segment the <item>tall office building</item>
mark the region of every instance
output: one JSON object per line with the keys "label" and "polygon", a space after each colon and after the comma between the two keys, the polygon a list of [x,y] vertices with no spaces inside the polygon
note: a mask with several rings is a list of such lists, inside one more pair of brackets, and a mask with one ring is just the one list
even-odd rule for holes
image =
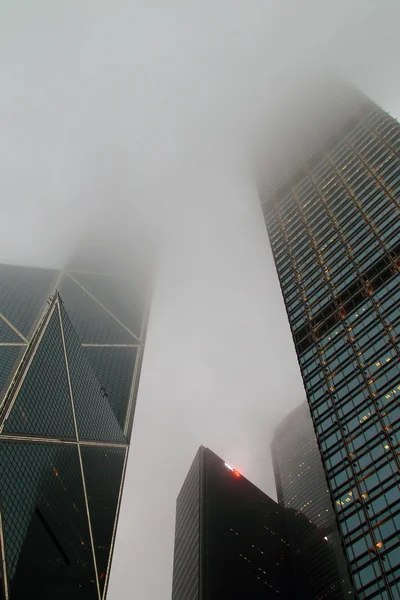
{"label": "tall office building", "polygon": [[307,131],[308,137],[293,124],[294,138],[288,123],[277,145],[275,158],[281,165],[280,177],[265,163],[264,181],[271,183],[261,189],[262,207],[326,475],[358,598],[400,598],[400,372],[399,349],[400,319],[400,124],[351,86],[337,84],[326,88],[322,98],[312,89],[312,110],[306,119],[296,111],[296,119]]}
{"label": "tall office building", "polygon": [[286,539],[284,511],[280,506],[229,465],[208,449],[200,446],[177,500],[172,600],[221,600],[221,598],[255,600],[274,598],[291,600],[296,599],[289,546]]}
{"label": "tall office building", "polygon": [[333,507],[308,406],[305,402],[287,416],[277,427],[271,447],[278,498],[279,504],[287,509],[288,539],[291,547],[296,577],[302,584],[303,596],[309,600],[318,599],[340,600],[344,598],[353,598],[354,594],[338,528],[335,511]]}
{"label": "tall office building", "polygon": [[0,265],[0,545],[1,557],[0,580],[0,600],[39,599],[98,600],[105,599],[132,426],[146,328],[146,289],[141,273],[126,279],[117,272],[107,272],[107,267],[97,252],[84,252],[75,256],[66,271],[6,265]]}

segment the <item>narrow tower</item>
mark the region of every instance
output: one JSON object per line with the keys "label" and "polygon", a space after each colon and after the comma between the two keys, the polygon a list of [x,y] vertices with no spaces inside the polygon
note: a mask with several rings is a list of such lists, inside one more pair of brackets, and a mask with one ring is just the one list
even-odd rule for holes
{"label": "narrow tower", "polygon": [[304,600],[341,600],[345,598],[355,598],[338,528],[335,510],[333,506],[307,402],[303,402],[284,419],[277,427],[271,447],[277,491],[278,503],[286,509],[289,542],[291,547],[296,577]]}

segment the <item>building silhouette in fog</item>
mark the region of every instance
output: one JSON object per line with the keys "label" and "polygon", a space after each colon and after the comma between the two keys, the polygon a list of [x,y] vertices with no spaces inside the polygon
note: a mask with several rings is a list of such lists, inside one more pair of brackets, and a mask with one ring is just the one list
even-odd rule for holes
{"label": "building silhouette in fog", "polygon": [[146,329],[146,286],[141,274],[127,279],[116,271],[110,271],[98,252],[85,249],[76,255],[65,271],[6,265],[0,265],[0,544],[2,564],[0,571],[0,600],[18,600],[23,598],[100,600],[106,593],[130,439]]}
{"label": "building silhouette in fog", "polygon": [[336,514],[333,507],[307,403],[303,403],[289,414],[277,427],[271,447],[277,491],[278,503],[285,508],[289,541],[292,553],[295,573],[301,597],[307,599],[322,599],[337,600],[354,597],[353,591],[336,519]]}
{"label": "building silhouette in fog", "polygon": [[229,465],[207,448],[200,447],[189,471],[177,500],[173,578],[172,600],[221,600],[221,598],[255,600],[276,598],[291,600],[296,597],[289,546],[286,536],[284,510],[275,502]]}
{"label": "building silhouette in fog", "polygon": [[338,518],[340,531],[358,596],[367,599],[400,597],[400,369],[399,350],[400,320],[400,124],[359,92],[347,84],[335,83],[309,95],[302,114],[298,108],[294,120],[288,110],[284,130],[270,159],[266,154],[260,195],[269,237],[331,496]]}

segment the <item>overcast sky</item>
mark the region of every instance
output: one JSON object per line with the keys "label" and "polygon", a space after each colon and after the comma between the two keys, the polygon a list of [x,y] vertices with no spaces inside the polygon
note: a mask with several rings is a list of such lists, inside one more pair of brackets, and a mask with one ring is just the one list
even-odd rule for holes
{"label": "overcast sky", "polygon": [[249,162],[252,135],[262,129],[268,139],[268,119],[276,120],[276,98],[299,72],[306,86],[308,71],[332,68],[347,76],[396,117],[400,117],[399,45],[400,5],[397,0],[269,0],[137,1],[71,0],[67,2],[3,0],[0,10],[0,204],[2,229],[0,255],[2,261],[58,266],[87,222],[106,224],[110,234],[119,229],[119,214],[131,215],[131,238],[138,232],[160,243],[162,260],[154,296],[108,600],[169,600],[171,589],[175,499],[198,446],[206,444],[274,498],[275,492],[268,447],[275,424],[302,400],[304,395]]}

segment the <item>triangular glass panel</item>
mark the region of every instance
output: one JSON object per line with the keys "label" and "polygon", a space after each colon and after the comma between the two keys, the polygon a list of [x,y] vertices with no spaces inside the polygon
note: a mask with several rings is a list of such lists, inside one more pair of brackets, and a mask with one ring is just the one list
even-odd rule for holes
{"label": "triangular glass panel", "polygon": [[18,343],[23,344],[24,340],[13,331],[0,316],[0,343]]}
{"label": "triangular glass panel", "polygon": [[70,438],[76,438],[62,339],[57,306],[52,315],[37,349],[8,418],[4,425],[3,433],[17,433],[25,435]]}
{"label": "triangular glass panel", "polygon": [[126,442],[122,429],[108,401],[107,393],[96,377],[85,351],[79,341],[65,310],[62,305],[61,311],[69,368],[74,404],[79,436],[82,440]]}
{"label": "triangular glass panel", "polygon": [[97,377],[107,394],[109,403],[113,410],[121,427],[124,427],[125,420],[131,389],[138,347],[86,347],[85,350],[91,364]]}
{"label": "triangular glass panel", "polygon": [[137,342],[132,334],[119,324],[117,320],[106,311],[77,284],[67,275],[64,275],[60,288],[60,296],[67,310],[69,317],[81,343],[135,344]]}
{"label": "triangular glass panel", "polygon": [[2,264],[0,267],[0,313],[4,315],[9,322],[25,337],[29,337],[32,329],[41,312],[45,306],[46,301],[53,291],[53,287],[58,271],[51,269],[46,269]]}
{"label": "triangular glass panel", "polygon": [[36,600],[71,600],[97,600],[96,579],[77,445],[65,445],[36,443],[0,442],[0,496],[2,511],[3,534],[10,599],[29,598]]}
{"label": "triangular glass panel", "polygon": [[81,451],[90,518],[95,550],[97,569],[101,591],[103,591],[106,577],[107,567],[109,561],[114,527],[118,506],[118,501],[122,480],[126,448],[88,447],[82,446]]}
{"label": "triangular glass panel", "polygon": [[0,349],[0,400],[4,396],[14,368],[19,361],[27,347],[3,346]]}
{"label": "triangular glass panel", "polygon": [[114,276],[90,273],[72,272],[71,275],[91,294],[134,334],[138,338],[140,338],[144,308],[144,285],[139,273],[137,276],[138,280],[136,283]]}

